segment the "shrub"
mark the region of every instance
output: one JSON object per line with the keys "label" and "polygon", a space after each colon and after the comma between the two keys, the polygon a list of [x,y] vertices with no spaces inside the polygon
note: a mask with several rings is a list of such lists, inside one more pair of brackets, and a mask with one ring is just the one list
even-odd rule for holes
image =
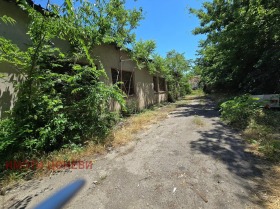
{"label": "shrub", "polygon": [[189,94],[191,94],[192,90],[190,84],[187,82],[183,82],[185,83],[182,83],[180,90],[180,95],[183,96]]}
{"label": "shrub", "polygon": [[222,118],[227,122],[235,127],[245,129],[242,133],[243,137],[248,141],[255,144],[258,149],[257,150],[261,153],[268,159],[279,163],[280,151],[280,144],[279,140],[280,132],[279,124],[280,120],[280,114],[278,111],[262,109],[260,107],[261,103],[257,102],[255,99],[248,95],[243,95],[228,101],[221,104],[221,110]]}
{"label": "shrub", "polygon": [[126,101],[126,105],[125,108],[122,108],[121,111],[122,116],[126,117],[131,116],[131,115],[136,114],[140,112],[137,101],[136,99],[130,99]]}
{"label": "shrub", "polygon": [[220,105],[221,109],[221,113],[222,119],[223,119],[230,124],[236,127],[241,128],[246,128],[249,123],[250,119],[254,116],[259,113],[260,107],[260,103],[258,103],[256,98],[253,98],[249,95],[244,95],[242,96],[238,96],[231,100],[225,102]]}
{"label": "shrub", "polygon": [[176,102],[177,98],[178,100],[179,94],[178,89],[177,89],[173,86],[170,84],[168,86],[168,102]]}
{"label": "shrub", "polygon": [[32,87],[32,94],[30,95],[28,86],[30,81],[28,79],[19,85],[19,93],[15,106],[7,119],[1,121],[0,126],[1,131],[0,136],[0,155],[2,164],[7,159],[19,159],[41,155],[42,153],[49,152],[70,144],[81,144],[86,140],[98,137],[100,143],[115,123],[118,118],[118,114],[110,111],[109,106],[109,102],[113,99],[117,101],[123,106],[124,102],[121,90],[116,86],[108,86],[102,82],[92,78],[96,76],[96,70],[88,66],[80,67],[78,73],[73,69],[69,69],[66,74],[53,73],[53,69],[49,69],[50,73],[42,73],[42,68],[39,76],[34,76],[33,81],[37,85]]}

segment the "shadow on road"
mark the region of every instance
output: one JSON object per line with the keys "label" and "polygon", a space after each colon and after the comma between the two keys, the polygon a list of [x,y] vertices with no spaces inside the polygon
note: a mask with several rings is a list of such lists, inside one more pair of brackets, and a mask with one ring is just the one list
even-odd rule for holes
{"label": "shadow on road", "polygon": [[259,164],[259,160],[252,154],[244,151],[245,147],[246,147],[242,140],[236,137],[237,133],[236,133],[221,123],[218,122],[213,125],[217,128],[207,131],[198,131],[201,137],[199,140],[191,142],[191,148],[195,151],[199,151],[204,154],[209,155],[214,158],[217,159],[227,165],[228,170],[237,175],[243,178],[260,177],[262,176],[262,171],[256,166]]}
{"label": "shadow on road", "polygon": [[[200,136],[198,140],[191,142],[191,149],[194,153],[202,153],[215,159],[223,163],[234,176],[238,183],[240,185],[248,192],[252,194],[252,200],[249,200],[257,204],[263,206],[263,199],[254,197],[258,196],[257,191],[263,177],[263,170],[265,165],[264,161],[250,153],[245,151],[246,145],[242,139],[240,139],[237,131],[233,130],[218,120],[219,113],[216,109],[214,103],[208,100],[205,100],[205,104],[195,103],[180,106],[183,111],[173,112],[174,117],[200,116],[204,118],[211,118],[213,122],[212,125],[212,129],[203,130],[197,130]],[[248,199],[248,196],[244,196],[241,194],[235,194],[241,199]],[[256,184],[256,187],[246,182],[255,180]]]}
{"label": "shadow on road", "polygon": [[194,104],[192,105],[186,104],[184,105],[177,105],[177,107],[184,108],[184,111],[179,111],[171,113],[174,117],[187,117],[196,115],[197,116],[201,116],[207,118],[211,118],[220,116],[218,111],[215,111],[215,106],[214,106],[210,104]]}

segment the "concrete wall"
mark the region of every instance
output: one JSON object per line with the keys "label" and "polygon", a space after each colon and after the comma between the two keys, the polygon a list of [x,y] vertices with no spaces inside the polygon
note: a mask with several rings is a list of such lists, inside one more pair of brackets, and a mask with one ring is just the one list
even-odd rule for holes
{"label": "concrete wall", "polygon": [[[30,42],[28,37],[26,33],[28,25],[28,17],[26,13],[18,8],[14,2],[9,2],[4,0],[0,0],[0,16],[6,15],[13,18],[17,22],[13,25],[9,24],[7,25],[0,21],[0,35],[10,40],[17,45],[20,49],[25,50]],[[16,68],[7,63],[0,63],[0,72],[4,77],[0,78],[0,119],[5,117],[5,112],[9,110],[13,107],[14,102],[16,98],[16,93],[13,84],[14,83],[20,82],[23,78],[18,72]]]}
{"label": "concrete wall", "polygon": [[14,2],[10,2],[5,0],[0,0],[0,16],[7,15],[17,21],[14,25],[8,24],[4,24],[2,21],[0,24],[0,35],[5,37],[6,38],[11,40],[18,46],[22,49],[26,49],[28,44],[30,43],[28,36],[26,33],[28,26],[28,17],[25,11],[21,10]]}
{"label": "concrete wall", "polygon": [[[94,48],[92,54],[92,55],[96,60],[98,64],[98,60],[102,63],[108,77],[103,79],[104,82],[108,84],[112,84],[112,79],[111,68],[125,71],[133,72],[134,81],[133,83],[135,91],[135,95],[128,96],[127,101],[129,103],[136,101],[138,109],[142,109],[147,107],[153,104],[159,103],[167,100],[167,92],[154,92],[153,76],[149,74],[148,70],[144,68],[140,70],[137,68],[136,63],[130,60],[128,53],[124,51],[120,51],[116,46],[112,45],[102,45]],[[115,103],[115,109],[118,109],[118,105]]]}

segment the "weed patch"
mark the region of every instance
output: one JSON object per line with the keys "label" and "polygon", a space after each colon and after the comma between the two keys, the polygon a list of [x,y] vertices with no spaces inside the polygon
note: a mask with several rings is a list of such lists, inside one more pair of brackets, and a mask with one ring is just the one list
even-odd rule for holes
{"label": "weed patch", "polygon": [[204,120],[200,117],[198,116],[194,116],[193,120],[192,121],[194,124],[201,127],[205,125],[205,124]]}

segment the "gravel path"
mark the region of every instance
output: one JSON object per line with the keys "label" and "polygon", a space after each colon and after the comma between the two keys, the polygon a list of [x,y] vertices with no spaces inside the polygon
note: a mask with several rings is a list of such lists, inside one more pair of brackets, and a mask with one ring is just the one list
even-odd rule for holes
{"label": "gravel path", "polygon": [[113,151],[99,158],[93,165],[93,170],[73,170],[39,180],[32,180],[5,195],[5,208],[31,208],[58,189],[78,178],[85,178],[87,183],[69,204],[65,208],[119,209],[134,208],[140,209],[149,208],[157,209],[166,208],[205,208],[209,209],[242,208],[263,208],[255,193],[257,186],[257,181],[261,181],[263,166],[260,161],[244,151],[245,146],[237,133],[221,123],[217,112],[209,100],[202,98],[198,98],[180,106],[163,121],[153,126],[135,137],[138,139],[128,145]]}

